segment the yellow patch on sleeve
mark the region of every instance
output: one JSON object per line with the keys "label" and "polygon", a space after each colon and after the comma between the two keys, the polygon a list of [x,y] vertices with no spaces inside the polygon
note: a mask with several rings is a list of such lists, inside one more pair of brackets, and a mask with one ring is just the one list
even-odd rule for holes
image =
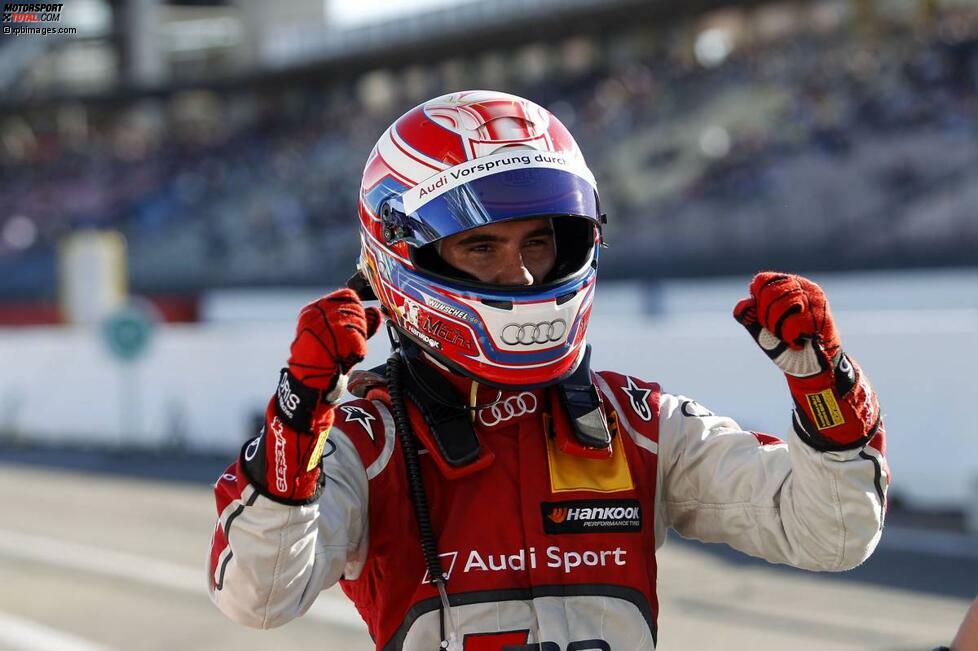
{"label": "yellow patch on sleeve", "polygon": [[555,440],[547,435],[546,440],[551,488],[554,493],[576,491],[591,491],[605,493],[634,490],[634,486],[624,449],[619,436],[612,441],[612,457],[604,459],[591,459],[564,453],[559,449]]}
{"label": "yellow patch on sleeve", "polygon": [[306,470],[308,472],[312,470],[319,465],[330,430],[330,427],[319,431],[318,438],[312,453],[309,458],[309,461]]}
{"label": "yellow patch on sleeve", "polygon": [[812,412],[817,428],[822,430],[841,425],[846,423],[837,402],[831,389],[827,389],[816,393],[810,394],[806,394],[806,398]]}

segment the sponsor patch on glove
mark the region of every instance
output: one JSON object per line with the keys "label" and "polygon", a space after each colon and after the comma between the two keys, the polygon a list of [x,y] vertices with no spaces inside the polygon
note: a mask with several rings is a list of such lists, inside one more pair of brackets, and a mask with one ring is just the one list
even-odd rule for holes
{"label": "sponsor patch on glove", "polygon": [[326,443],[331,429],[327,428],[319,431],[318,438],[309,460],[306,470],[307,472],[311,471],[318,466],[321,461]]}
{"label": "sponsor patch on glove", "polygon": [[306,433],[310,430],[314,409],[318,400],[319,392],[305,386],[290,373],[287,368],[282,370],[276,393],[277,398],[276,403],[278,414],[284,423],[297,432]]}
{"label": "sponsor patch on glove", "polygon": [[818,429],[822,430],[838,426],[844,424],[845,420],[831,389],[827,389],[813,394],[806,394],[806,398]]}
{"label": "sponsor patch on glove", "polygon": [[641,507],[638,500],[575,500],[558,502],[545,502],[541,503],[544,531],[549,534],[639,532],[641,528]]}
{"label": "sponsor patch on glove", "polygon": [[275,465],[276,488],[279,492],[285,494],[288,490],[288,466],[286,458],[286,440],[284,432],[284,426],[280,420],[276,415],[270,424],[270,429],[273,434],[275,443],[274,447]]}

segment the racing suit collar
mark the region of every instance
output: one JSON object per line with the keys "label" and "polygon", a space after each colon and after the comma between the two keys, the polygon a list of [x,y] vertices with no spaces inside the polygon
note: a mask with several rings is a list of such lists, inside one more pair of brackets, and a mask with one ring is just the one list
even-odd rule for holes
{"label": "racing suit collar", "polygon": [[473,420],[478,429],[489,431],[503,425],[508,425],[537,414],[544,410],[545,389],[519,390],[499,389],[487,386],[451,370],[423,352],[418,358],[420,362],[434,370],[448,381],[466,401],[466,406],[473,409]]}

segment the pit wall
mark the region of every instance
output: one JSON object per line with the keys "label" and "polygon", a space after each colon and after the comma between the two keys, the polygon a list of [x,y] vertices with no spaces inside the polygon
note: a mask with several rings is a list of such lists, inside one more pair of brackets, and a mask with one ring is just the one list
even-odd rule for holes
{"label": "pit wall", "polygon": [[[18,441],[157,448],[169,446],[234,455],[244,439],[255,432],[255,422],[273,391],[293,334],[295,313],[318,292],[305,290],[214,292],[201,302],[202,323],[159,325],[146,357],[127,366],[112,359],[94,328],[54,326],[0,329],[0,447]],[[978,431],[973,414],[978,390],[978,271],[812,276],[825,286],[838,321],[845,349],[864,367],[878,391],[886,420],[895,493],[919,506],[964,506],[974,496],[978,474]],[[600,283],[589,333],[595,369],[612,369],[662,383],[664,390],[694,398],[715,412],[733,416],[745,428],[781,435],[789,427],[791,402],[782,376],[728,313],[750,280],[746,277],[703,281],[676,281],[656,284]],[[364,368],[384,362],[389,344],[382,331],[374,340]]]}

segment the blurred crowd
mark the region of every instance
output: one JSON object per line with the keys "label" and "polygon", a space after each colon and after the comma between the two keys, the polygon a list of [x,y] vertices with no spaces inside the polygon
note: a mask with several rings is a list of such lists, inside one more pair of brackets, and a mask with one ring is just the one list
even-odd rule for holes
{"label": "blurred crowd", "polygon": [[[509,78],[497,88],[526,96],[553,110],[574,133],[598,179],[609,222],[605,270],[610,275],[688,275],[752,271],[759,266],[814,269],[969,263],[978,247],[978,26],[972,16],[935,22],[929,29],[880,22],[871,29],[808,30],[761,43],[746,41],[705,59],[680,48],[596,57],[587,67],[531,79]],[[160,291],[240,285],[337,282],[352,270],[357,244],[354,227],[359,176],[369,150],[387,124],[412,104],[402,97],[364,108],[362,86],[319,81],[181,94],[167,99],[62,106],[0,117],[0,287],[0,295],[45,293],[55,243],[74,228],[107,227],[122,229],[130,243],[132,282],[137,289]],[[417,99],[454,89],[422,76],[422,88],[411,88]],[[486,85],[475,71],[462,85]]]}

